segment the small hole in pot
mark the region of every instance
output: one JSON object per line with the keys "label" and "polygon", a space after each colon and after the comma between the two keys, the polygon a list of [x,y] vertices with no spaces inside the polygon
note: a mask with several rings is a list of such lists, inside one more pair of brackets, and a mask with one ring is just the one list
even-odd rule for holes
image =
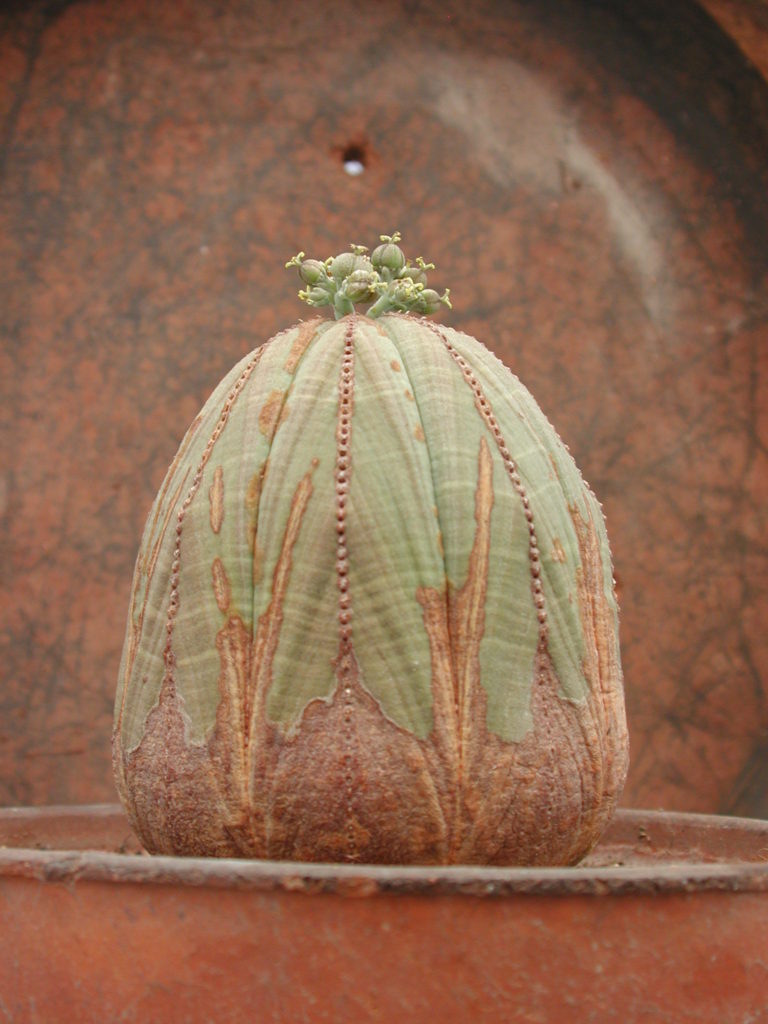
{"label": "small hole in pot", "polygon": [[366,163],[366,154],[363,146],[356,144],[350,144],[342,150],[341,158],[344,171],[351,176],[359,176],[365,171]]}

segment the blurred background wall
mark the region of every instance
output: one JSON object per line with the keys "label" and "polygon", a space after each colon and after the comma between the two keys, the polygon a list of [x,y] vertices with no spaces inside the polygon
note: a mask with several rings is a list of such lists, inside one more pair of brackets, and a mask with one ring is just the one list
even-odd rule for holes
{"label": "blurred background wall", "polygon": [[[451,286],[455,310],[441,318],[485,341],[532,390],[604,504],[616,563],[632,756],[624,805],[768,816],[768,10],[750,0],[512,0],[461,5],[457,0],[380,0],[376,3],[116,0],[5,4],[0,26],[0,804],[36,804],[114,800],[109,748],[113,701],[133,565],[144,518],[185,428],[217,381],[243,354],[304,314],[283,263],[300,248],[320,257],[400,228],[408,251],[436,261],[435,286]],[[350,157],[362,163],[361,175],[345,172]]]}

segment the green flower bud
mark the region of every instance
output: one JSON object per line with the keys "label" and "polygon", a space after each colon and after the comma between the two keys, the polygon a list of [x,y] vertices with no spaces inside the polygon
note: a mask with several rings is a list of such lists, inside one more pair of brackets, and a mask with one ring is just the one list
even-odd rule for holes
{"label": "green flower bud", "polygon": [[322,262],[315,259],[305,259],[300,264],[298,268],[300,278],[306,283],[310,285],[314,285],[327,278],[325,266]]}
{"label": "green flower bud", "polygon": [[336,282],[340,283],[356,270],[364,270],[369,271],[373,269],[370,258],[358,252],[345,252],[338,255],[332,259],[329,270],[331,275]]}
{"label": "green flower bud", "polygon": [[433,289],[424,289],[419,296],[419,311],[426,313],[435,312],[439,307],[441,303],[441,299],[438,293]]}
{"label": "green flower bud", "polygon": [[356,255],[351,252],[344,252],[334,257],[331,261],[329,268],[329,272],[335,281],[340,282],[352,273],[355,268]]}
{"label": "green flower bud", "polygon": [[345,281],[343,287],[343,293],[353,304],[371,301],[378,295],[379,278],[375,271],[369,270],[355,270]]}
{"label": "green flower bud", "polygon": [[427,281],[427,277],[426,270],[422,267],[408,264],[400,270],[397,276],[401,279],[407,278],[418,284],[426,285]]}
{"label": "green flower bud", "polygon": [[399,271],[405,266],[406,260],[404,252],[398,245],[391,242],[387,242],[380,245],[374,249],[371,255],[371,261],[374,268],[378,270],[385,269],[395,273]]}
{"label": "green flower bud", "polygon": [[389,293],[395,306],[405,310],[409,310],[413,308],[414,303],[418,303],[419,299],[419,295],[423,288],[421,284],[414,283],[410,278],[405,278],[394,281],[391,285]]}

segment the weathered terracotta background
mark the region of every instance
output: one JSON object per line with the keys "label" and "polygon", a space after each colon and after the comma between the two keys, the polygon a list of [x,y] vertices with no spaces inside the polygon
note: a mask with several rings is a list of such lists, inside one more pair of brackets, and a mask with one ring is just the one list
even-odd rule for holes
{"label": "weathered terracotta background", "polygon": [[[451,285],[456,307],[449,322],[485,340],[532,389],[604,503],[617,566],[633,762],[624,804],[768,816],[768,17],[764,5],[712,0],[711,15],[691,0],[556,0],[499,2],[255,3],[54,0],[5,6],[0,14],[0,516],[0,802],[14,805],[113,799],[109,756],[112,704],[133,563],[145,514],[186,426],[219,378],[242,354],[303,314],[283,262],[300,248],[321,256],[400,227],[409,250],[437,261],[436,285]],[[366,171],[357,178],[345,174],[342,155],[351,147],[361,151]]]}

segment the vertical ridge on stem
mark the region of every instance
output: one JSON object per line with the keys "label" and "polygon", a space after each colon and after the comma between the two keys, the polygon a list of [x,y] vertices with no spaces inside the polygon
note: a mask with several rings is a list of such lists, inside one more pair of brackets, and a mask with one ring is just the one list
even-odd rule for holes
{"label": "vertical ridge on stem", "polygon": [[476,406],[487,427],[492,434],[508,477],[523,506],[529,533],[529,555],[532,597],[538,619],[539,647],[545,649],[548,631],[546,603],[541,580],[541,563],[533,512],[516,463],[508,449],[498,421],[480,382],[465,358],[457,351],[443,331],[429,320],[422,321],[440,340],[461,371],[462,375],[474,394]]}
{"label": "vertical ridge on stem", "polygon": [[337,447],[334,477],[336,501],[337,558],[336,562],[337,584],[339,593],[338,610],[339,633],[338,676],[343,698],[344,744],[344,777],[347,807],[347,853],[350,860],[355,859],[356,850],[355,831],[353,825],[353,808],[354,782],[352,768],[353,693],[352,688],[352,616],[349,586],[349,558],[346,523],[351,467],[350,447],[354,381],[354,334],[357,318],[351,317],[346,330],[338,388],[338,414],[336,436]]}

